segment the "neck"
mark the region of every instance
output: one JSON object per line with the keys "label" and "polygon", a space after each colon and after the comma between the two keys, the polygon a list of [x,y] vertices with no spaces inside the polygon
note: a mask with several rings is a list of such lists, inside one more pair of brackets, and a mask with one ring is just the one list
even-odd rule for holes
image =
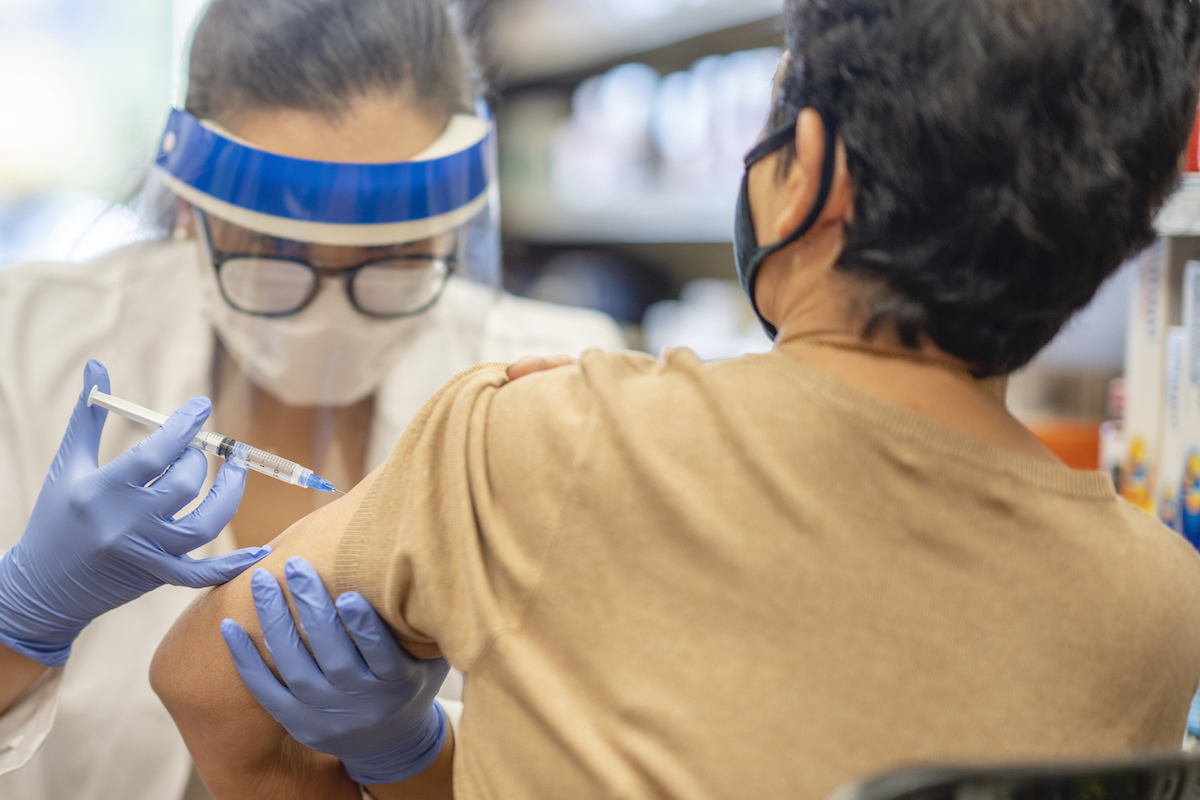
{"label": "neck", "polygon": [[867,281],[837,269],[836,264],[845,247],[844,228],[840,223],[826,225],[814,230],[810,236],[781,252],[763,266],[756,287],[756,298],[763,315],[773,322],[777,330],[776,344],[801,339],[821,340],[842,344],[865,344],[883,351],[900,350],[963,368],[968,366],[943,351],[924,337],[916,348],[905,345],[893,329],[884,325],[867,341],[863,332],[871,316],[870,299],[877,294],[877,288]]}
{"label": "neck", "polygon": [[[868,341],[864,336],[864,328],[871,315],[870,300],[878,291],[872,284],[835,268],[845,245],[844,230],[840,223],[816,229],[810,236],[777,254],[763,266],[756,287],[756,298],[762,313],[777,327],[776,348],[797,340],[821,341],[852,346],[862,346],[885,353],[905,353],[955,369],[969,371],[969,366],[923,337],[916,348],[905,345],[893,329],[885,325]],[[1003,398],[1007,388],[1007,378],[996,378],[985,381],[983,387],[988,394]]]}
{"label": "neck", "polygon": [[329,468],[329,461],[347,459],[352,472],[361,478],[374,408],[373,396],[346,407],[323,407],[291,406],[257,387],[222,349],[214,399],[214,416],[225,434],[259,448],[268,450],[318,471]]}

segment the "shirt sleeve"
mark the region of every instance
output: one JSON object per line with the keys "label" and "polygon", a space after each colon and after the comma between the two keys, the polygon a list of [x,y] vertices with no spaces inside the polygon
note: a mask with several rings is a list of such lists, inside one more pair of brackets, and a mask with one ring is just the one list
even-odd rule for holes
{"label": "shirt sleeve", "polygon": [[50,670],[37,679],[0,718],[0,776],[25,766],[42,745],[49,733],[55,718],[62,679],[63,668]]}
{"label": "shirt sleeve", "polygon": [[373,604],[403,642],[437,645],[452,665],[467,673],[498,635],[519,626],[542,578],[572,481],[586,449],[592,415],[578,367],[565,367],[507,382],[503,364],[478,366],[459,375],[439,391],[414,418],[342,536],[335,573],[336,591],[358,590]]}

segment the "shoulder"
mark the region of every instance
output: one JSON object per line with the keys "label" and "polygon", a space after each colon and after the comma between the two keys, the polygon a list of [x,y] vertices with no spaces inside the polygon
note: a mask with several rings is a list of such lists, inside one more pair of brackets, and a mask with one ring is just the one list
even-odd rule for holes
{"label": "shoulder", "polygon": [[198,259],[194,246],[172,242],[155,242],[127,246],[87,263],[35,263],[14,266],[0,274],[0,394],[5,394],[5,411],[21,419],[69,403],[78,389],[78,375],[87,359],[96,357],[121,376],[122,385],[167,390],[182,382],[188,390],[195,388],[192,372],[203,373],[207,366],[199,362],[212,345],[199,300]]}
{"label": "shoulder", "polygon": [[76,361],[86,349],[88,357],[99,356],[121,339],[121,346],[141,349],[158,347],[159,343],[192,336],[204,327],[200,298],[199,263],[195,248],[185,243],[157,242],[127,246],[87,263],[35,263],[14,266],[0,274],[0,364],[12,353],[27,353],[35,341],[44,364],[60,356]]}
{"label": "shoulder", "polygon": [[1153,563],[1155,569],[1174,570],[1195,582],[1195,590],[1200,593],[1200,553],[1179,533],[1167,527],[1155,517],[1121,498],[1117,498],[1115,504],[1116,515],[1120,521],[1121,532],[1131,549],[1135,549]]}
{"label": "shoulder", "polygon": [[607,404],[618,405],[630,410],[640,408],[647,411],[658,409],[665,413],[677,414],[691,407],[707,406],[713,404],[740,403],[748,388],[764,380],[774,384],[774,375],[770,364],[752,356],[719,361],[704,361],[688,348],[666,349],[660,357],[630,352],[608,353],[593,351],[584,354],[579,364],[580,378],[590,392],[603,399]]}
{"label": "shoulder", "polygon": [[[1118,535],[1109,541],[1110,555],[1120,575],[1147,594],[1153,604],[1149,611],[1162,619],[1173,617],[1183,627],[1200,631],[1200,553],[1181,535],[1163,525],[1159,520],[1122,499],[1116,499],[1115,512],[1119,521],[1114,531]],[[1113,590],[1119,594],[1132,588],[1113,585]]]}
{"label": "shoulder", "polygon": [[583,353],[578,364],[537,373],[506,384],[496,395],[492,420],[503,419],[507,425],[518,425],[523,420],[543,431],[557,426],[580,427],[586,418],[599,412],[610,426],[641,420],[648,415],[678,416],[697,404],[703,404],[712,391],[713,374],[723,369],[720,364],[705,364],[688,350],[667,351],[662,358],[631,351],[606,352],[593,349]]}

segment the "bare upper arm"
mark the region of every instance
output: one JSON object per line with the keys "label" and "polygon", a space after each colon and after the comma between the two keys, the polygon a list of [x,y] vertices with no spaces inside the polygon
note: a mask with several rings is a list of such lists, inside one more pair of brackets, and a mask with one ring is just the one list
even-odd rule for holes
{"label": "bare upper arm", "polygon": [[[239,622],[267,657],[250,590],[251,571],[201,596],[178,620],[160,646],[151,668],[151,683],[178,720],[192,715],[214,717],[213,698],[218,697],[230,717],[266,715],[241,684],[219,631],[221,621],[227,617]],[[285,588],[283,569],[288,557],[304,556],[318,571],[327,587],[334,585],[334,571],[342,535],[372,486],[385,469],[385,464],[370,474],[347,495],[299,521],[270,543],[275,551],[258,566],[270,571]],[[577,362],[568,356],[523,360],[509,370],[510,379]],[[420,658],[440,656],[437,646],[406,642],[404,646]]]}
{"label": "bare upper arm", "polygon": [[[234,619],[248,632],[268,661],[250,590],[251,570],[198,598],[179,618],[158,649],[151,666],[151,683],[178,725],[210,790],[217,796],[239,797],[249,781],[274,783],[259,787],[259,797],[342,796],[338,792],[353,787],[335,759],[316,754],[296,744],[253,698],[242,683],[219,631],[224,618]],[[275,551],[258,565],[272,572],[285,588],[283,569],[288,557],[304,556],[330,586],[340,539],[375,477],[375,472],[346,496],[300,520],[271,543]],[[270,767],[281,760],[293,765],[309,761],[309,767],[292,776],[273,774]]]}

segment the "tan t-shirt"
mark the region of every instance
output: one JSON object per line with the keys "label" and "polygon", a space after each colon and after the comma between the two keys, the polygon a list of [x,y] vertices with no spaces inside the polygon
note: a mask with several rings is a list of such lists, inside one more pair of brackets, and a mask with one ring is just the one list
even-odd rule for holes
{"label": "tan t-shirt", "polygon": [[589,798],[734,798],[819,800],[849,778],[917,762],[1053,760],[1179,746],[1200,671],[1200,557],[1178,536],[1116,497],[1103,474],[1076,472],[997,449],[775,354],[709,364],[678,350],[661,361],[640,355],[588,353],[580,364],[506,383],[502,366],[480,366],[449,383],[414,420],[344,535],[337,566],[337,590],[362,590],[405,641],[436,644],[466,676],[465,707],[455,764],[457,797],[559,800]]}

